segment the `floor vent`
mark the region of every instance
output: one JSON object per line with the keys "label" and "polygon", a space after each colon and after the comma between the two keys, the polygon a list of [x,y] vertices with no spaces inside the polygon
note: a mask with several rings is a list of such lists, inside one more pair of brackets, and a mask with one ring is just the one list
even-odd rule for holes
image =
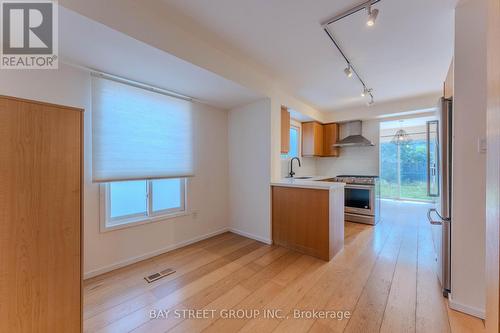
{"label": "floor vent", "polygon": [[169,275],[170,275],[176,272],[175,271],[169,268],[160,272],[149,275],[144,278],[148,283],[151,283]]}

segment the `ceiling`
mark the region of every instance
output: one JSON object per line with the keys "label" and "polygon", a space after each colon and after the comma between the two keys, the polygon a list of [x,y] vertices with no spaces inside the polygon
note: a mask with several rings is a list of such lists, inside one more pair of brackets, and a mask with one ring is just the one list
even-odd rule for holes
{"label": "ceiling", "polygon": [[[175,12],[187,20],[191,27],[222,40],[228,47],[246,55],[264,68],[269,69],[281,84],[294,95],[322,111],[333,111],[344,108],[365,105],[366,101],[360,95],[362,88],[356,80],[347,78],[343,72],[346,64],[321,28],[320,22],[338,14],[364,0],[316,0],[312,1],[296,0],[254,0],[250,1],[218,0],[203,1],[195,0],[162,0],[168,10]],[[454,8],[458,0],[383,0],[374,6],[381,10],[375,26],[369,29],[365,24],[366,12],[362,11],[330,26],[345,52],[369,87],[373,88],[376,102],[381,102],[433,93],[441,90],[453,53]]]}
{"label": "ceiling", "polygon": [[244,87],[215,74],[162,51],[76,13],[63,7],[59,7],[59,52],[63,62],[90,68],[162,88],[193,97],[215,107],[228,109],[254,101],[263,97]]}

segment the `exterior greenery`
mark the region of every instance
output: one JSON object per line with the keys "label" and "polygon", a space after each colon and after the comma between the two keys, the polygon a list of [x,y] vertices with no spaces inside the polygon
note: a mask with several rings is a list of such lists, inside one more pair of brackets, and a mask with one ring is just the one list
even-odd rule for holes
{"label": "exterior greenery", "polygon": [[[433,200],[433,198],[427,196],[427,146],[425,140],[414,140],[408,144],[400,145],[399,159],[398,163],[398,146],[390,142],[382,142],[380,146],[381,166],[381,194],[382,198],[423,200]],[[398,186],[398,177],[400,177],[400,186]],[[398,164],[401,171],[398,174]]]}

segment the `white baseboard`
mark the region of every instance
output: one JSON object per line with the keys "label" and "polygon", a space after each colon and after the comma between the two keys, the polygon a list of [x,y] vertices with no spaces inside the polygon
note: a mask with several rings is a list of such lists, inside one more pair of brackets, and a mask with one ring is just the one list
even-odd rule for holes
{"label": "white baseboard", "polygon": [[233,228],[228,228],[228,231],[242,236],[245,237],[259,241],[270,245],[272,244],[272,240],[267,238],[265,238],[249,233]]}
{"label": "white baseboard", "polygon": [[153,257],[162,254],[197,242],[232,230],[227,228],[223,228],[216,231],[174,244],[168,246],[145,254],[124,260],[101,268],[89,271],[84,273],[84,280],[109,272],[113,270],[127,266]]}
{"label": "white baseboard", "polygon": [[449,299],[449,307],[454,310],[465,313],[481,319],[485,319],[485,309],[481,309],[474,307],[467,306],[454,301],[453,300],[452,296],[450,294]]}

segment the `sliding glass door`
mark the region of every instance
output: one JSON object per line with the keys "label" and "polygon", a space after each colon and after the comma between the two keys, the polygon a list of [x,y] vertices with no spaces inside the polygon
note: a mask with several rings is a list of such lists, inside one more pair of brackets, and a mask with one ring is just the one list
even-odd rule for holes
{"label": "sliding glass door", "polygon": [[[396,121],[382,122],[380,126],[380,172],[381,198],[400,200],[431,201],[435,199],[428,195],[428,188],[427,186],[428,174],[427,160],[429,159],[427,138],[435,140],[435,135],[427,136],[427,121],[433,120],[429,118],[416,118]],[[433,155],[429,156],[433,159]]]}

